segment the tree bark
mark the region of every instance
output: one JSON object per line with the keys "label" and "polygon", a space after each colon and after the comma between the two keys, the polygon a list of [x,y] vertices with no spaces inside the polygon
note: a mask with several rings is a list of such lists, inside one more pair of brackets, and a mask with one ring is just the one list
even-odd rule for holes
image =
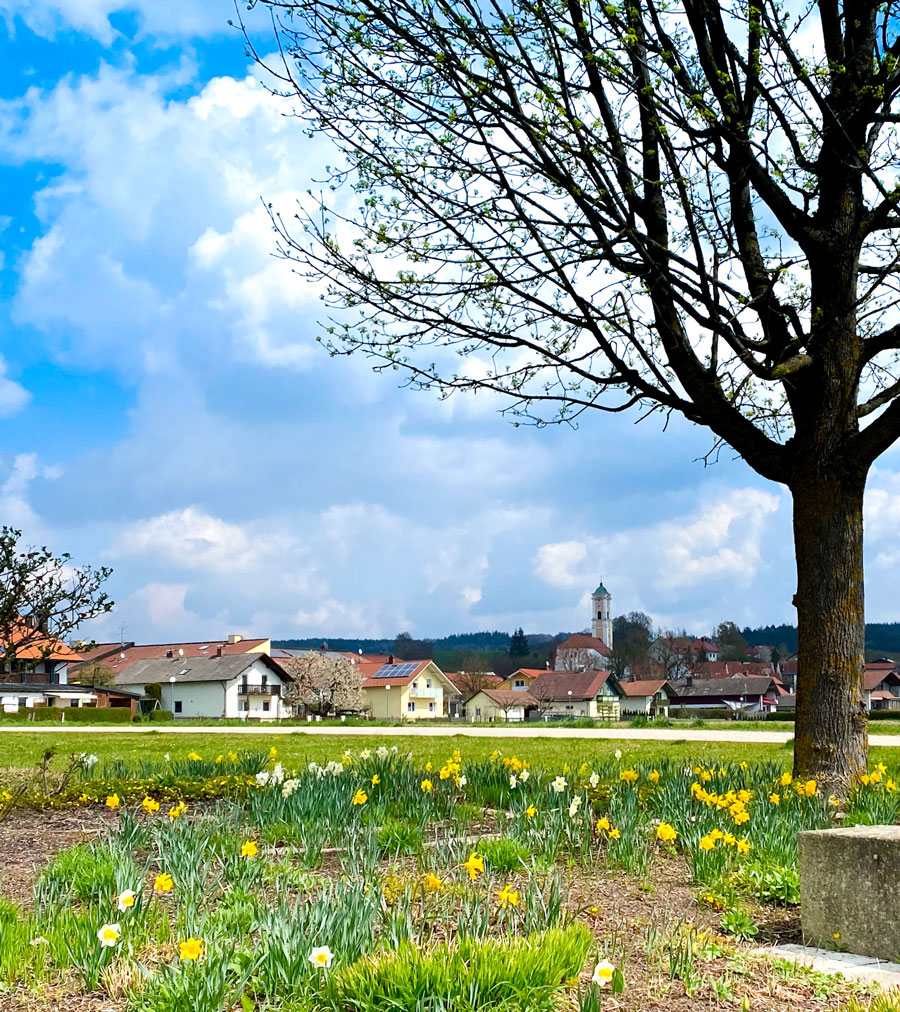
{"label": "tree bark", "polygon": [[794,602],[797,609],[799,646],[794,757],[794,776],[816,780],[822,792],[844,797],[855,777],[866,770],[868,753],[867,714],[863,689],[865,627],[863,559],[863,495],[866,476],[855,467],[829,468],[817,462],[793,488],[793,520],[797,567],[797,590]]}

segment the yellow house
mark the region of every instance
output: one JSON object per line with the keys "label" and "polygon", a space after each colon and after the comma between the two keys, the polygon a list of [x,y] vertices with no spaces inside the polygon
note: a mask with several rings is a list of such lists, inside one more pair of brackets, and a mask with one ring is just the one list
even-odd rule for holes
{"label": "yellow house", "polygon": [[490,688],[499,690],[518,691],[527,691],[538,677],[546,673],[546,669],[532,669],[520,668],[508,677]]}
{"label": "yellow house", "polygon": [[448,697],[456,693],[452,683],[431,660],[413,661],[392,661],[382,664],[361,664],[367,676],[363,686],[371,717],[380,720],[422,720],[446,718],[448,713]]}

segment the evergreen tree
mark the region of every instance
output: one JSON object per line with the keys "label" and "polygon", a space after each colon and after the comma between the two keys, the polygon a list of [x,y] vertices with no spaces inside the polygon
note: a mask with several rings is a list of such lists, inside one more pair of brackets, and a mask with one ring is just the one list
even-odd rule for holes
{"label": "evergreen tree", "polygon": [[530,652],[530,647],[528,639],[521,627],[514,631],[510,642],[509,653],[510,657],[522,657],[527,656]]}

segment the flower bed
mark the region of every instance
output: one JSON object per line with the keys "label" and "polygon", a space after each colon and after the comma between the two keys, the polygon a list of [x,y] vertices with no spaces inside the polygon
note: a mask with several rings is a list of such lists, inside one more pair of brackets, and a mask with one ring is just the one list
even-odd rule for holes
{"label": "flower bed", "polygon": [[[727,1003],[748,1001],[763,972],[747,955],[738,974],[739,940],[755,938],[767,913],[797,904],[796,833],[831,825],[839,811],[844,823],[899,820],[900,801],[894,780],[882,765],[868,773],[845,806],[821,795],[815,782],[796,783],[775,764],[624,764],[617,758],[573,769],[541,770],[513,755],[465,763],[457,752],[441,763],[420,765],[385,746],[297,770],[282,767],[275,752],[184,756],[129,766],[80,755],[56,790],[7,790],[7,804],[83,807],[117,819],[104,837],[60,851],[35,880],[31,907],[0,901],[0,985],[24,995],[22,1008],[35,1008],[41,994],[53,993],[57,1006],[95,994],[129,1012],[219,1012],[230,1009],[294,1012],[502,1012],[613,1007],[647,1008],[648,976],[664,981],[667,1009],[700,994]],[[784,987],[751,1007],[796,1009],[818,990],[819,1007],[839,1007],[847,989],[784,973]],[[692,922],[636,916],[642,900],[681,881]],[[619,900],[590,902],[590,883],[604,877]],[[613,925],[616,901],[629,910],[627,929]]]}

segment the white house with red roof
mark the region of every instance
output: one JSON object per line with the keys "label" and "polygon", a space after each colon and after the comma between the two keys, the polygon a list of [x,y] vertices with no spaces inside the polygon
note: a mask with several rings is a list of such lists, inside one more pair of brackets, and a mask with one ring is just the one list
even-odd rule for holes
{"label": "white house with red roof", "polygon": [[643,715],[651,717],[659,715],[667,717],[670,704],[676,697],[676,690],[666,679],[649,679],[643,680],[625,681],[621,683],[625,696],[620,702],[620,710],[623,716]]}

